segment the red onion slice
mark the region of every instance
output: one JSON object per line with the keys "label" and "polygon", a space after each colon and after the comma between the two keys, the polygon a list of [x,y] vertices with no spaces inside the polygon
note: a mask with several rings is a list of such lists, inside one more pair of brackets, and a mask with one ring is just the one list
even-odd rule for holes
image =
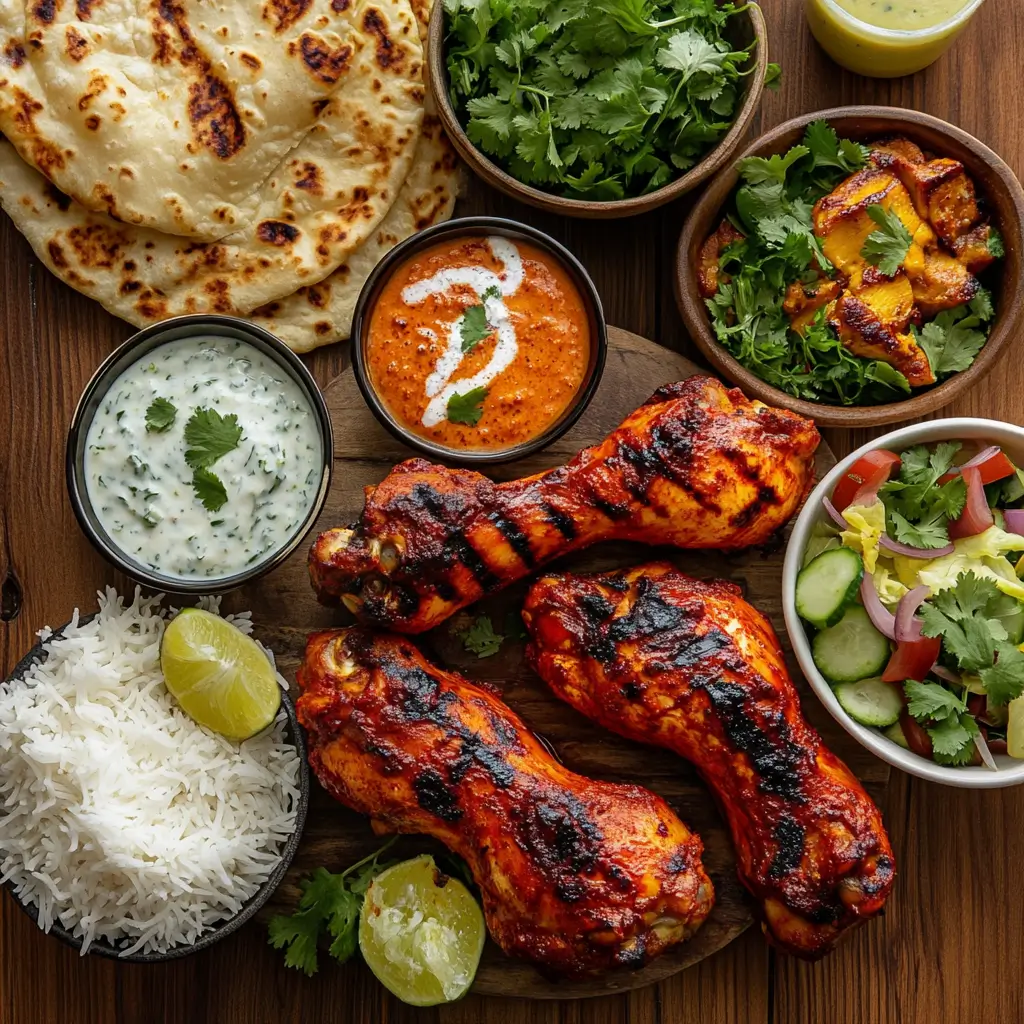
{"label": "red onion slice", "polygon": [[865,573],[860,586],[861,599],[867,613],[873,624],[887,639],[896,640],[896,617],[885,608],[874,587],[872,577]]}
{"label": "red onion slice", "polygon": [[1024,534],[1024,509],[1010,509],[1002,512],[1006,525],[1007,531],[1016,534]]}
{"label": "red onion slice", "polygon": [[930,549],[918,548],[893,540],[883,533],[879,539],[880,546],[897,554],[916,559],[929,560],[942,557],[954,553],[956,549],[952,543],[940,548]]}
{"label": "red onion slice", "polygon": [[949,472],[955,474],[960,474],[965,469],[976,467],[982,465],[994,456],[1001,452],[1001,447],[993,445],[988,447],[965,463],[959,466],[951,467]]}
{"label": "red onion slice", "polygon": [[826,495],[822,500],[823,505],[831,519],[843,530],[849,530],[849,524],[845,518],[836,508],[829,498]]}
{"label": "red onion slice", "polygon": [[958,686],[962,686],[962,679],[958,673],[936,662],[930,670],[932,674],[945,681]]}
{"label": "red onion slice", "polygon": [[998,767],[984,737],[980,733],[974,737],[975,745],[986,768],[993,771],[999,771]]}
{"label": "red onion slice", "polygon": [[915,616],[918,609],[930,595],[930,590],[927,586],[921,585],[911,590],[900,599],[895,618],[895,638],[898,643],[920,640],[922,634],[923,622]]}

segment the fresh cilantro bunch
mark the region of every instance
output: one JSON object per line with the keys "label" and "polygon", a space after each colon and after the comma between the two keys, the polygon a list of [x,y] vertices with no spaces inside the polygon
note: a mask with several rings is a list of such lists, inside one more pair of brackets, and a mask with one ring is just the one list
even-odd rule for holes
{"label": "fresh cilantro bunch", "polygon": [[318,970],[317,951],[321,939],[330,940],[329,953],[340,963],[345,963],[353,956],[358,946],[358,922],[364,896],[374,878],[398,861],[380,861],[382,855],[398,838],[393,836],[382,848],[340,873],[332,873],[321,867],[300,883],[302,892],[297,911],[291,915],[277,915],[268,924],[270,944],[277,949],[285,949],[285,965],[303,970],[308,977]]}
{"label": "fresh cilantro bunch", "polygon": [[926,355],[936,377],[940,379],[967,369],[972,363],[986,342],[988,331],[984,326],[994,317],[994,309],[990,292],[982,288],[968,304],[941,312],[921,329],[912,326],[911,331]]}
{"label": "fresh cilantro bunch", "polygon": [[886,483],[878,493],[885,506],[888,532],[899,542],[918,548],[939,548],[949,544],[948,523],[961,515],[967,498],[967,486],[961,474],[940,485],[938,480],[953,467],[955,458],[963,446],[958,442],[941,442],[931,449],[921,444],[901,453],[900,473],[897,478]]}
{"label": "fresh cilantro bunch", "polygon": [[[988,709],[996,709],[1024,694],[1024,652],[1008,640],[1004,619],[1020,612],[1021,603],[1000,591],[993,581],[970,572],[959,577],[955,587],[938,592],[920,608],[924,635],[942,639],[942,660],[962,673],[976,676],[985,689]],[[904,685],[908,711],[925,729],[932,741],[934,757],[940,764],[963,765],[972,760],[979,729],[963,698],[942,684],[909,680]]]}
{"label": "fresh cilantro bunch", "polygon": [[472,142],[520,182],[568,197],[604,201],[640,195],[661,188],[699,160],[731,128],[741,83],[750,61],[750,47],[735,51],[725,37],[728,20],[743,7],[711,0],[446,0],[446,53],[452,101]]}

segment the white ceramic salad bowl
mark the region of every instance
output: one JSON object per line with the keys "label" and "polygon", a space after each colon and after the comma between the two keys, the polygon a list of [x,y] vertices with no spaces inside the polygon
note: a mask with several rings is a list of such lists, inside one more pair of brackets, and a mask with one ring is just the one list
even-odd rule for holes
{"label": "white ceramic salad bowl", "polygon": [[1024,782],[1024,760],[1001,754],[995,755],[997,770],[982,766],[947,767],[902,747],[878,731],[855,722],[841,706],[832,688],[815,665],[808,631],[796,608],[796,581],[802,567],[804,553],[816,527],[830,521],[822,499],[832,494],[840,478],[866,453],[880,448],[900,452],[914,445],[959,440],[1000,446],[1017,466],[1024,466],[1024,427],[990,420],[970,418],[946,418],[908,426],[883,435],[858,449],[840,463],[817,485],[798,516],[787,548],[783,576],[783,602],[787,631],[801,670],[817,696],[840,725],[864,746],[890,764],[920,778],[960,788],[988,789],[1006,787]]}

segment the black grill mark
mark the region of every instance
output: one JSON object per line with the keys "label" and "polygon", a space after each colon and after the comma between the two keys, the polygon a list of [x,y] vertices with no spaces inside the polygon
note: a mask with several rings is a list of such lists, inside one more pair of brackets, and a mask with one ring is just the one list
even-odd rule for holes
{"label": "black grill mark", "polygon": [[612,502],[599,495],[593,495],[591,500],[594,507],[609,519],[615,520],[623,518],[629,515],[630,511],[628,504]]}
{"label": "black grill mark", "polygon": [[738,750],[748,754],[760,779],[759,789],[767,793],[775,793],[795,802],[803,803],[805,799],[801,791],[801,773],[798,769],[805,753],[788,740],[788,727],[780,717],[777,727],[777,741],[763,731],[745,709],[749,691],[739,684],[695,679],[694,687],[700,686],[706,691],[729,739]]}
{"label": "black grill mark", "polygon": [[452,763],[449,774],[452,783],[456,784],[462,781],[474,763],[483,769],[499,789],[508,789],[515,780],[515,771],[508,762],[504,750],[499,746],[489,743],[477,734],[469,733],[463,736],[459,754]]}
{"label": "black grill mark", "polygon": [[592,629],[596,629],[614,613],[615,606],[600,593],[588,592],[578,596],[578,605],[584,616],[587,626]]}
{"label": "black grill mark", "polygon": [[645,963],[646,957],[647,932],[638,932],[631,947],[620,949],[615,958],[618,964],[627,967],[640,967]]}
{"label": "black grill mark", "polygon": [[777,851],[768,872],[770,877],[778,878],[794,870],[800,865],[803,855],[805,832],[804,827],[787,815],[781,819],[775,828],[773,837],[777,845]]}
{"label": "black grill mark", "polygon": [[731,644],[730,638],[725,634],[715,629],[703,635],[692,638],[685,646],[681,647],[672,663],[674,667],[679,668],[689,667],[727,647]]}
{"label": "black grill mark", "polygon": [[548,520],[567,540],[571,540],[575,539],[577,533],[575,524],[572,518],[559,510],[549,502],[543,502],[542,506]]}
{"label": "black grill mark", "polygon": [[730,522],[737,527],[745,527],[755,520],[759,513],[765,508],[779,505],[780,501],[774,489],[769,486],[762,486],[759,490],[756,499],[731,518]]}
{"label": "black grill mark", "polygon": [[461,530],[453,530],[449,535],[445,543],[446,552],[451,554],[467,567],[483,590],[487,591],[498,588],[501,582],[498,578],[487,566],[476,550],[471,545]]}
{"label": "black grill mark", "polygon": [[654,582],[648,577],[642,577],[637,583],[637,596],[627,615],[614,620],[608,628],[608,639],[615,642],[642,638],[664,633],[680,626],[685,618],[684,611],[664,601],[657,592]]}
{"label": "black grill mark", "polygon": [[566,903],[573,903],[583,898],[586,893],[586,887],[584,883],[577,879],[561,879],[555,885],[554,890],[557,898]]}
{"label": "black grill mark", "polygon": [[526,566],[530,568],[534,568],[535,562],[528,538],[516,523],[496,512],[492,513],[489,517],[496,527]]}
{"label": "black grill mark", "polygon": [[601,831],[589,816],[585,806],[571,793],[558,794],[557,803],[552,799],[537,803],[524,825],[522,840],[525,848],[532,852],[538,863],[550,868],[566,864],[576,873],[590,871],[595,867],[604,837]]}
{"label": "black grill mark", "polygon": [[414,778],[413,786],[420,807],[447,822],[458,822],[465,812],[458,806],[457,796],[437,772],[431,769],[426,769]]}

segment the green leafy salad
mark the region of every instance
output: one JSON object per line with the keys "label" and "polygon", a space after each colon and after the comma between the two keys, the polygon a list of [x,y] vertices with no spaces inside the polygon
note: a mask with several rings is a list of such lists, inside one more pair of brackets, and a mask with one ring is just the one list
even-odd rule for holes
{"label": "green leafy salad", "polygon": [[[969,367],[984,345],[994,313],[992,297],[975,276],[1003,254],[999,232],[988,223],[962,166],[953,161],[930,161],[908,140],[886,140],[869,146],[838,136],[828,122],[811,122],[801,143],[778,155],[746,158],[739,163],[740,180],[720,228],[704,243],[697,277],[717,339],[740,363],[770,385],[804,400],[836,405],[870,405],[901,400],[917,388],[929,386]],[[944,191],[927,192],[938,164],[945,175]],[[971,229],[955,235],[954,221]]]}
{"label": "green leafy salad", "polygon": [[[570,198],[609,202],[658,190],[700,160],[731,128],[744,77],[751,70],[750,47],[735,50],[727,38],[729,20],[745,7],[708,0],[446,0],[446,56],[452,102],[473,144],[520,182]],[[775,80],[779,69],[772,64],[768,79]]]}
{"label": "green leafy salad", "polygon": [[824,504],[829,519],[819,524],[805,552],[795,596],[797,611],[812,629],[811,646],[815,665],[832,687],[839,704],[857,723],[881,729],[887,738],[943,765],[979,764],[995,769],[994,753],[1024,759],[1024,472],[996,445],[971,454],[961,442],[952,441],[895,452],[879,449],[860,457],[840,479]]}

